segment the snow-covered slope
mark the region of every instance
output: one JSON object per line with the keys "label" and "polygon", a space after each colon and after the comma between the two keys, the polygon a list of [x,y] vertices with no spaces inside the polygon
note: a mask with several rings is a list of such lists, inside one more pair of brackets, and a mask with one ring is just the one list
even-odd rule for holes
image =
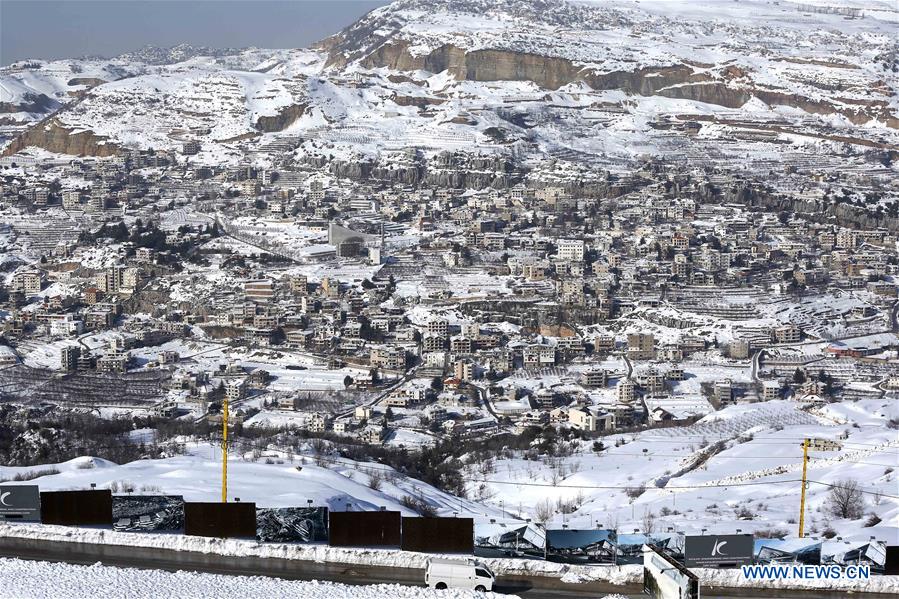
{"label": "snow-covered slope", "polygon": [[528,80],[553,90],[573,81],[584,81],[594,89],[616,89],[633,94],[689,99],[738,109],[754,96],[768,104],[794,106],[813,113],[841,114],[861,124],[874,119],[899,125],[890,104],[897,91],[892,69],[896,67],[894,40],[897,12],[887,3],[873,5],[884,10],[844,14],[840,12],[810,12],[807,6],[786,2],[774,6],[760,0],[744,2],[564,2],[560,0],[401,0],[371,13],[322,45],[329,50],[329,64],[413,70],[448,71],[460,80]]}
{"label": "snow-covered slope", "polygon": [[[817,537],[829,529],[849,540],[866,540],[872,535],[893,545],[899,538],[899,499],[894,470],[899,449],[896,431],[886,424],[899,416],[899,406],[885,399],[831,404],[806,412],[797,402],[781,401],[732,406],[709,415],[693,425],[603,438],[601,452],[586,442],[560,443],[559,458],[534,461],[521,454],[483,464],[472,464],[468,471],[469,496],[482,502],[523,512],[528,518],[542,512],[556,528],[564,523],[571,527],[608,526],[622,531],[672,528],[695,535],[706,529],[719,535],[740,528],[745,532],[797,534],[803,437],[840,441],[843,450],[810,453],[805,532]],[[831,485],[846,479],[857,480],[864,492],[864,516],[856,520],[833,518],[826,506]],[[871,513],[881,519],[875,525],[867,520]]]}
{"label": "snow-covered slope", "polygon": [[[229,496],[238,497],[245,502],[255,502],[261,507],[285,507],[305,505],[311,499],[316,506],[327,506],[338,511],[344,511],[348,503],[355,510],[376,510],[380,507],[400,511],[405,515],[416,515],[415,511],[405,506],[401,501],[406,498],[424,502],[446,517],[458,512],[483,519],[501,516],[501,510],[452,496],[422,482],[393,472],[386,472],[383,465],[342,461],[315,465],[314,460],[277,451],[267,451],[264,457],[253,458],[252,454],[232,456],[229,462]],[[94,483],[99,488],[132,488],[138,492],[147,490],[185,496],[186,501],[213,501],[220,498],[221,472],[220,449],[207,445],[189,446],[187,455],[158,460],[141,460],[121,465],[97,458],[82,457],[62,464],[36,467],[0,467],[0,480],[10,480],[19,474],[50,469],[59,470],[58,474],[43,476],[36,480],[42,490],[58,490],[88,488]],[[376,490],[371,482],[372,472],[380,480]]]}
{"label": "snow-covered slope", "polygon": [[[131,148],[179,149],[190,140],[202,144],[196,163],[238,162],[249,155],[263,163],[274,158],[272,148],[300,144],[292,157],[301,162],[343,161],[359,171],[360,157],[389,162],[395,179],[410,182],[391,154],[413,146],[428,156],[447,150],[500,157],[524,164],[550,158],[572,164],[598,164],[656,155],[734,162],[749,155],[765,160],[818,155],[855,143],[860,151],[899,148],[896,29],[899,13],[889,2],[853,6],[763,2],[567,2],[563,0],[400,0],[374,11],[311,50],[206,51],[202,49],[144,50],[109,61],[89,60],[22,63],[0,70],[6,155],[36,145],[52,152],[106,156]],[[480,183],[490,184],[494,176],[487,172]],[[23,133],[24,126],[46,119]]]}

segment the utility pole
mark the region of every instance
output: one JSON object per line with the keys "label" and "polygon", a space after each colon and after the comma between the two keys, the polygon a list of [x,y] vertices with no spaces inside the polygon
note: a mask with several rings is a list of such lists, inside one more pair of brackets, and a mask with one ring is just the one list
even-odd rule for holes
{"label": "utility pole", "polygon": [[803,539],[804,533],[804,515],[807,480],[807,473],[808,451],[811,439],[805,438],[802,444],[803,452],[802,479],[799,520],[798,537]]}
{"label": "utility pole", "polygon": [[223,409],[222,413],[223,417],[222,460],[222,494],[221,503],[227,503],[227,477],[228,455],[228,430],[229,408],[227,396],[223,400]]}
{"label": "utility pole", "polygon": [[798,537],[804,538],[804,514],[806,495],[807,479],[808,450],[823,451],[837,451],[841,449],[842,445],[838,442],[825,439],[809,438],[805,438],[802,443],[803,453],[802,482],[800,505]]}

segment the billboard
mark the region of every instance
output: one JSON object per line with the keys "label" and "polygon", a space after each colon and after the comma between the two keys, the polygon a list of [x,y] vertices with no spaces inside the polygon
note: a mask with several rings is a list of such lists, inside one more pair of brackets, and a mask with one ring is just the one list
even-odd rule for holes
{"label": "billboard", "polygon": [[546,532],[542,525],[534,523],[527,523],[517,522],[509,524],[505,523],[479,523],[475,527],[474,555],[481,557],[513,557],[537,559],[545,559]]}
{"label": "billboard", "polygon": [[885,566],[883,572],[886,575],[899,575],[899,546],[892,545],[886,547],[885,556]]}
{"label": "billboard", "polygon": [[741,534],[739,535],[714,535],[686,536],[685,541],[684,563],[688,567],[734,567],[752,563],[754,544],[752,534]]}
{"label": "billboard", "polygon": [[643,593],[654,599],[700,599],[700,587],[698,577],[670,557],[651,546],[648,546],[643,556],[644,571],[643,576]]}
{"label": "billboard", "polygon": [[842,566],[853,565],[866,565],[870,567],[872,572],[882,573],[886,567],[887,548],[885,542],[874,540],[868,541],[828,541],[822,542],[821,551],[821,565],[838,565]]}
{"label": "billboard", "polygon": [[546,560],[569,563],[616,563],[617,555],[617,536],[615,531],[606,529],[574,530],[546,530]]}
{"label": "billboard", "polygon": [[185,534],[189,535],[225,538],[255,538],[256,532],[256,508],[255,503],[184,503],[185,523]]}
{"label": "billboard", "polygon": [[329,545],[333,546],[390,547],[399,547],[401,543],[401,513],[396,511],[378,511],[374,512],[329,512]]}
{"label": "billboard", "polygon": [[618,534],[617,539],[617,564],[638,564],[643,563],[644,558],[643,545],[652,545],[675,559],[683,559],[684,547],[684,535],[680,533],[652,533],[646,534],[639,533],[635,534]]}
{"label": "billboard", "polygon": [[143,531],[182,531],[184,527],[184,500],[182,496],[172,496],[155,495],[151,496],[112,496],[112,521],[114,530],[134,532]]}
{"label": "billboard", "polygon": [[470,518],[403,517],[402,522],[402,543],[401,548],[408,551],[429,552],[458,553],[472,554],[474,546],[474,521]]}
{"label": "billboard", "polygon": [[41,513],[41,521],[45,524],[70,525],[74,526],[85,525],[97,525],[110,526],[112,522],[112,499],[111,490],[58,491],[40,493]]}
{"label": "billboard", "polygon": [[784,539],[770,538],[756,539],[754,543],[754,554],[755,562],[761,564],[774,564],[778,563],[816,565],[820,564],[822,543],[814,539],[797,537]]}
{"label": "billboard", "polygon": [[258,541],[273,542],[304,543],[328,542],[328,507],[289,507],[287,508],[261,508],[256,510],[256,537]]}
{"label": "billboard", "polygon": [[40,496],[39,487],[35,485],[0,485],[0,520],[19,521],[40,521]]}

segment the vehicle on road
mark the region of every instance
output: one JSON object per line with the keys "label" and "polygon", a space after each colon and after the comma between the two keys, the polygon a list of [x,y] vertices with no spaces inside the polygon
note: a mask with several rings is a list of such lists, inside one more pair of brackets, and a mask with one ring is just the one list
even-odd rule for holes
{"label": "vehicle on road", "polygon": [[474,590],[480,592],[492,591],[495,577],[488,567],[482,563],[474,560],[458,560],[435,558],[430,558],[427,563],[425,581],[428,587],[438,589],[456,588]]}

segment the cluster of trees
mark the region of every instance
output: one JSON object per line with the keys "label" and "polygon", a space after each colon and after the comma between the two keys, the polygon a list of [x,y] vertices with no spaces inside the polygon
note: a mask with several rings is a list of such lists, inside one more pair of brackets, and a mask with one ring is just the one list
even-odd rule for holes
{"label": "cluster of trees", "polygon": [[129,418],[103,419],[91,414],[75,413],[56,408],[29,408],[6,404],[0,407],[0,463],[10,466],[26,466],[63,462],[81,456],[93,456],[119,463],[124,463],[143,458],[157,458],[173,451],[158,446],[132,442],[127,438],[128,432],[138,428],[151,427],[157,425],[153,418]]}

